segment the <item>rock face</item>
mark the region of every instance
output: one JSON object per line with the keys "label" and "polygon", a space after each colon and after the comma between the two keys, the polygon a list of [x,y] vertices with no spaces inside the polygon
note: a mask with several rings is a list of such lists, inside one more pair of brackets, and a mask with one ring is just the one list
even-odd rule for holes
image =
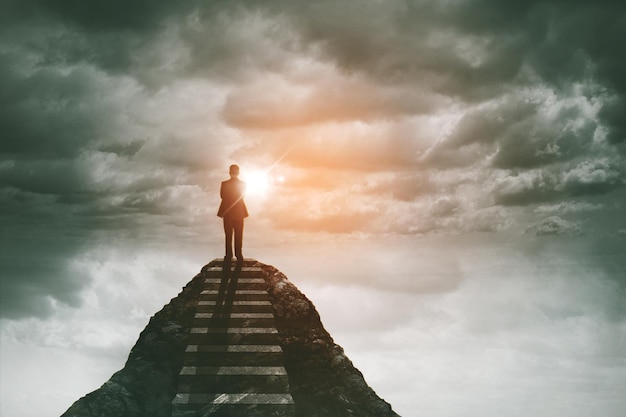
{"label": "rock face", "polygon": [[[114,374],[102,387],[75,402],[61,417],[110,417],[235,416],[258,416],[280,415],[265,412],[261,405],[247,404],[243,407],[230,408],[228,412],[216,405],[201,407],[182,413],[177,405],[181,395],[179,391],[189,371],[190,346],[194,346],[192,355],[203,356],[194,341],[195,333],[207,331],[197,329],[198,317],[208,313],[198,313],[199,300],[207,297],[206,283],[215,278],[215,271],[221,269],[222,261],[216,260],[209,264],[185,286],[179,295],[152,317],[133,348],[123,369]],[[276,268],[251,260],[245,260],[243,270],[255,270],[264,281],[265,297],[269,297],[272,313],[275,339],[282,350],[280,361],[286,371],[291,398],[289,415],[300,417],[340,417],[349,416],[378,417],[397,416],[388,403],[378,397],[322,325],[314,305]],[[278,394],[257,394],[268,391],[266,387],[247,384],[244,396],[269,398]],[[219,384],[222,371],[215,371],[211,381]],[[258,353],[259,361],[272,360],[269,353]],[[241,354],[220,352],[221,357],[228,354],[231,362]],[[255,326],[250,319],[236,326]],[[256,333],[255,327],[250,327],[243,333]],[[261,302],[240,302],[239,304],[260,304]],[[206,367],[209,371],[226,368]],[[262,381],[256,376],[249,381]],[[224,394],[229,399],[236,394]],[[244,289],[242,293],[256,292]],[[203,301],[214,305],[215,301]],[[272,376],[275,385],[277,376]],[[194,368],[191,373],[199,372]]]}

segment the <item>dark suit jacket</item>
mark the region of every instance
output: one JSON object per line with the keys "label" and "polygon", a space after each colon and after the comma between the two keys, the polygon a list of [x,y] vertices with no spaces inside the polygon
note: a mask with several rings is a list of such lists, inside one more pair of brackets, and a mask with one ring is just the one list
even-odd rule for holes
{"label": "dark suit jacket", "polygon": [[221,183],[220,195],[222,200],[217,215],[220,217],[227,217],[237,219],[242,219],[248,216],[248,211],[243,198],[245,191],[245,183],[237,178],[232,178]]}

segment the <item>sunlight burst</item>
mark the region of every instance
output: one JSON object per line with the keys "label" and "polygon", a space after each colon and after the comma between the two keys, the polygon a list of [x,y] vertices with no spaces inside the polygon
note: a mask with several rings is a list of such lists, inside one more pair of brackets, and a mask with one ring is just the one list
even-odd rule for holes
{"label": "sunlight burst", "polygon": [[242,174],[242,180],[246,182],[246,194],[251,195],[262,195],[266,193],[269,187],[269,180],[267,172],[259,170],[253,170]]}

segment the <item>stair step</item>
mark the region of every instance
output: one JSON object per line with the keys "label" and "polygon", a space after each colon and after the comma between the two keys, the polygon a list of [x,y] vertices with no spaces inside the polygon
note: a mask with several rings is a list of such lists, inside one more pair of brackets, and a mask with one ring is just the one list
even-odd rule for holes
{"label": "stair step", "polygon": [[283,352],[185,352],[184,361],[185,366],[283,366]]}
{"label": "stair step", "polygon": [[255,393],[284,393],[289,392],[289,383],[287,375],[247,375],[243,377],[240,375],[179,375],[178,379],[179,383],[178,389],[178,393],[202,393],[211,392],[234,393],[242,393],[246,392]]}
{"label": "stair step", "polygon": [[[238,284],[266,284],[265,280],[262,278],[239,278],[237,281]],[[221,278],[206,278],[203,283],[212,284],[221,284],[224,280]]]}
{"label": "stair step", "polygon": [[295,414],[295,405],[293,404],[194,404],[178,404],[173,406],[172,411],[172,417],[195,417],[199,415],[204,416],[229,417],[293,417]]}
{"label": "stair step", "polygon": [[[233,305],[237,306],[240,305],[245,305],[266,306],[271,306],[271,305],[270,301],[235,301],[234,300]],[[213,300],[201,300],[199,301],[198,302],[198,306],[215,306],[217,301]]]}
{"label": "stair step", "polygon": [[199,394],[177,394],[172,404],[192,404],[196,403],[211,404],[293,404],[293,400],[290,394],[268,394],[246,393],[230,393],[212,394],[214,393],[203,394],[197,393]]}
{"label": "stair step", "polygon": [[188,343],[194,345],[200,345],[204,344],[213,345],[230,345],[234,344],[239,345],[276,345],[278,342],[278,335],[269,333],[261,334],[223,333],[199,333],[197,334],[190,334],[188,338]]}
{"label": "stair step", "polygon": [[275,327],[275,322],[274,318],[264,319],[266,318],[261,319],[251,318],[239,319],[231,318],[229,314],[224,314],[222,319],[218,314],[216,317],[209,319],[194,319],[192,324],[194,328],[207,327],[221,328],[226,327],[240,328],[241,327]]}
{"label": "stair step", "polygon": [[[237,279],[246,278],[263,278],[263,273],[261,269],[253,269],[245,268],[237,274]],[[220,268],[219,270],[210,270],[205,272],[205,278],[218,278],[223,279],[225,274]],[[227,274],[228,278],[232,278],[235,274],[234,268],[231,268],[231,272]]]}
{"label": "stair step", "polygon": [[[274,317],[273,313],[231,313],[228,318],[235,319],[273,319]],[[215,313],[196,313],[194,316],[195,319],[211,319]]]}
{"label": "stair step", "polygon": [[[262,305],[247,305],[236,304],[238,305],[226,306],[221,307],[228,307],[223,311],[227,311],[230,313],[274,313],[271,305],[264,304]],[[197,313],[213,313],[216,307],[214,303],[213,305],[208,304],[206,305],[199,305],[195,308]]]}
{"label": "stair step", "polygon": [[207,366],[209,367],[201,366],[183,366],[180,372],[180,375],[254,375],[287,375],[284,366]]}
{"label": "stair step", "polygon": [[[268,294],[266,290],[240,290],[239,288],[235,290],[235,294],[244,294],[248,295],[253,294],[262,294],[266,295]],[[223,291],[212,289],[202,290],[201,294],[219,294]]]}
{"label": "stair step", "polygon": [[282,348],[278,345],[188,345],[185,352],[282,352]]}
{"label": "stair step", "polygon": [[191,334],[213,334],[218,333],[253,334],[274,334],[278,333],[277,329],[273,327],[231,327],[233,328],[225,327],[199,327],[195,328],[191,328],[190,331]]}
{"label": "stair step", "polygon": [[235,301],[268,301],[268,303],[270,299],[266,291],[254,294],[238,293],[214,293],[212,294],[208,293],[200,294],[197,300],[204,301],[220,301],[219,305],[220,304],[231,304]]}
{"label": "stair step", "polygon": [[[250,282],[246,283],[237,284],[236,288],[242,290],[258,290],[267,291],[267,284],[258,282]],[[214,283],[207,283],[203,285],[203,289],[208,289],[219,290],[223,288],[222,284]],[[231,287],[225,286],[224,291],[225,291]]]}
{"label": "stair step", "polygon": [[294,417],[295,405],[290,393],[289,380],[284,364],[284,352],[279,344],[280,340],[262,268],[253,260],[247,260],[236,269],[235,262],[231,263],[231,272],[222,272],[223,261],[217,259],[203,269],[203,286],[196,302],[194,317],[191,322],[182,366],[179,373],[177,394],[172,403],[172,417],[210,416],[231,417]]}

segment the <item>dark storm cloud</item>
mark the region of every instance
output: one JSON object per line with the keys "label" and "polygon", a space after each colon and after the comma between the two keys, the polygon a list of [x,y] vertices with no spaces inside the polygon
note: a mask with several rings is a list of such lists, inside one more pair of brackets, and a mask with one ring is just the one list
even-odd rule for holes
{"label": "dark storm cloud", "polygon": [[[521,65],[520,59],[530,63],[543,77],[556,84],[566,80],[572,81],[584,76],[588,61],[580,59],[581,53],[593,59],[601,70],[600,74],[622,91],[625,84],[623,66],[625,61],[622,55],[614,52],[619,51],[619,41],[626,30],[623,25],[624,4],[616,0],[592,2],[542,1],[521,1],[471,0],[458,2],[411,1],[404,3],[407,7],[389,7],[390,20],[395,23],[396,28],[385,32],[428,36],[430,31],[449,30],[459,35],[471,35],[475,41],[483,40],[489,48],[486,59],[477,65],[472,65],[457,59],[450,59],[447,64],[455,62],[462,67],[432,65],[438,58],[447,53],[452,55],[459,50],[446,51],[420,50],[424,52],[432,51],[432,55],[407,54],[405,60],[418,62],[423,61],[432,67],[446,72],[463,70],[471,79],[474,86],[467,86],[468,90],[474,88],[478,81],[494,83],[510,80],[517,75],[517,71],[503,69],[511,65],[511,57],[517,68]],[[376,49],[365,49],[371,56],[371,61],[375,61],[377,56],[383,60],[387,55]],[[370,37],[379,37],[381,31],[370,31]],[[344,14],[334,18],[351,20]],[[367,11],[355,18],[363,18]],[[321,34],[330,31],[317,30]],[[406,42],[402,47],[412,45]],[[369,21],[379,19],[370,17]]]}
{"label": "dark storm cloud", "polygon": [[[342,3],[318,2],[314,5],[282,6],[281,11],[297,23],[302,44],[317,44],[326,58],[333,60],[348,73],[364,74],[382,85],[398,88],[426,87],[437,93],[453,94],[469,102],[495,99],[492,104],[467,112],[450,136],[427,152],[420,162],[441,167],[472,165],[477,159],[491,157],[495,168],[521,170],[577,160],[587,155],[623,152],[623,148],[611,146],[620,141],[620,110],[623,96],[623,58],[615,41],[623,31],[624,6],[617,2],[582,3],[466,1],[451,3],[416,2],[400,3]],[[289,123],[312,123],[320,120],[289,115],[293,108],[282,114],[254,100],[251,113],[254,117],[279,122],[286,117]],[[242,125],[260,121],[244,117],[248,113],[238,106],[227,108],[239,117],[226,116]],[[538,97],[515,97],[532,88],[541,88],[547,93]],[[597,147],[597,134],[605,128],[608,141]],[[573,100],[577,95],[586,99],[593,112]],[[538,200],[551,199],[549,186]],[[549,100],[561,101],[553,113]],[[345,116],[358,119],[356,112]],[[496,99],[503,94],[508,94],[510,98]]]}
{"label": "dark storm cloud", "polygon": [[118,155],[128,157],[132,157],[142,148],[146,141],[133,141],[126,143],[116,143],[104,145],[99,147],[98,150],[102,152],[108,153],[112,153]]}
{"label": "dark storm cloud", "polygon": [[445,143],[447,146],[455,148],[460,147],[476,142],[484,142],[490,144],[499,139],[505,131],[521,121],[536,113],[536,104],[531,103],[524,101],[512,100],[502,103],[499,102],[464,114],[452,133],[447,139]]}
{"label": "dark storm cloud", "polygon": [[84,177],[82,177],[79,169],[73,160],[65,159],[66,160],[28,160],[3,164],[0,168],[0,186],[12,187],[23,192],[54,195],[55,196],[84,192],[88,191]]}
{"label": "dark storm cloud", "polygon": [[494,196],[497,203],[505,205],[526,205],[541,202],[558,200],[569,197],[592,196],[606,193],[624,186],[626,179],[626,169],[622,160],[617,158],[604,158],[565,165],[561,165],[548,169],[527,171],[506,177],[495,185]]}
{"label": "dark storm cloud", "polygon": [[53,195],[25,191],[5,186],[0,189],[0,242],[2,249],[0,257],[1,272],[0,279],[2,306],[0,313],[2,317],[19,318],[31,316],[45,316],[53,312],[53,301],[75,306],[80,304],[78,294],[82,288],[89,283],[89,278],[77,275],[70,265],[70,261],[77,253],[83,243],[83,231],[86,226],[79,217],[74,217],[71,209],[62,210],[57,206]]}
{"label": "dark storm cloud", "polygon": [[99,93],[92,73],[81,69],[72,70],[68,75],[53,68],[37,68],[34,73],[25,74],[26,70],[18,67],[23,59],[16,53],[0,55],[0,75],[2,83],[0,126],[3,133],[0,139],[0,152],[12,154],[22,154],[30,156],[72,157],[78,154],[82,146],[102,133],[102,126],[95,113],[85,106],[85,101],[93,101],[93,95]]}
{"label": "dark storm cloud", "polygon": [[[305,37],[321,45],[324,51],[342,67],[349,71],[364,71],[384,83],[413,82],[428,83],[432,88],[439,89],[448,94],[458,94],[468,97],[479,97],[493,90],[498,90],[503,82],[511,81],[517,74],[523,62],[524,47],[528,40],[524,37],[526,26],[526,6],[512,8],[508,3],[503,6],[497,3],[486,7],[469,2],[448,3],[420,2],[343,2],[339,5],[332,2],[317,2],[308,6],[298,5],[302,12],[292,11]],[[458,37],[468,35],[468,43],[460,44]],[[474,62],[474,56],[484,55],[484,59]]]}
{"label": "dark storm cloud", "polygon": [[618,187],[623,186],[626,180],[626,163],[623,161],[613,161],[609,159],[600,159],[598,160],[591,160],[583,162],[573,169],[565,174],[564,181],[564,190],[573,195],[598,194],[607,192]]}
{"label": "dark storm cloud", "polygon": [[[91,62],[108,71],[124,73],[137,64],[135,57],[139,49],[148,47],[151,39],[169,19],[183,15],[194,7],[195,2],[143,1],[145,0],[99,2],[28,0],[24,1],[10,0],[3,3],[5,28],[11,31],[4,36],[22,36],[29,40],[27,46],[29,50],[41,52],[44,60],[49,63],[70,63]],[[29,39],[29,29],[39,35],[36,39]]]}
{"label": "dark storm cloud", "polygon": [[[0,280],[1,294],[1,306],[0,313],[2,317],[17,319],[32,316],[45,317],[54,312],[54,303],[61,303],[75,307],[81,306],[80,291],[90,283],[90,278],[86,276],[81,276],[74,271],[67,261],[80,252],[81,242],[61,239],[57,236],[38,238],[34,241],[17,235],[20,231],[4,226],[6,236],[2,238],[3,253],[1,262],[3,265],[2,276]],[[61,231],[41,228],[41,232],[57,233]]]}
{"label": "dark storm cloud", "polygon": [[545,117],[539,113],[509,125],[507,132],[498,143],[498,149],[493,160],[494,167],[502,168],[531,168],[561,161],[573,159],[586,152],[592,144],[596,126],[594,122],[587,119],[578,114],[580,110],[574,107],[562,109],[553,117]]}
{"label": "dark storm cloud", "polygon": [[44,19],[48,19],[76,25],[81,28],[91,31],[120,29],[139,30],[149,28],[166,16],[168,8],[172,11],[171,2],[163,1],[148,1],[136,0],[128,2],[114,0],[106,3],[73,1],[75,0],[63,1],[52,0],[48,1],[29,0],[21,1],[9,1],[3,2],[4,20],[10,23],[16,19],[40,21]]}
{"label": "dark storm cloud", "polygon": [[378,3],[374,2],[343,2],[338,5],[328,2],[294,6],[291,12],[296,19],[303,35],[313,42],[319,43],[325,52],[344,69],[366,73],[384,83],[425,82],[432,88],[470,100],[483,99],[501,93],[511,86],[544,82],[556,89],[568,88],[570,84],[593,77],[616,95],[615,99],[605,100],[600,113],[602,123],[609,128],[608,138],[613,143],[623,142],[625,121],[621,117],[626,89],[626,60],[618,40],[626,37],[625,8],[621,1],[577,2],[548,1],[526,2],[504,2],[489,0],[438,3],[423,1]]}
{"label": "dark storm cloud", "polygon": [[85,241],[85,234],[92,226],[61,201],[91,200],[93,194],[80,163],[76,160],[84,148],[94,141],[105,129],[98,116],[106,117],[91,105],[99,91],[97,78],[93,72],[82,68],[76,68],[65,72],[53,67],[33,65],[29,51],[17,48],[11,51],[3,37],[3,51],[0,55],[0,108],[0,206],[2,206],[0,222],[2,308],[1,317],[18,318],[33,316],[44,317],[54,312],[55,302],[75,306],[80,304],[79,292],[90,282],[89,277],[81,277],[72,268],[71,259],[79,253]]}
{"label": "dark storm cloud", "polygon": [[51,15],[72,24],[75,24],[90,31],[111,30],[122,30],[145,31],[150,29],[166,18],[170,14],[187,5],[191,6],[195,2],[191,1],[178,4],[166,1],[142,0],[125,1],[121,0],[115,0],[104,3],[94,2],[96,3],[83,2],[75,0],[32,1],[42,10],[48,11]]}
{"label": "dark storm cloud", "polygon": [[[2,83],[0,133],[0,219],[2,316],[17,319],[32,316],[44,317],[54,312],[57,304],[80,305],[80,293],[91,281],[90,276],[83,276],[73,265],[73,259],[79,258],[101,232],[112,234],[116,231],[134,230],[136,234],[140,224],[149,224],[150,220],[137,223],[140,216],[181,214],[185,212],[185,204],[181,200],[181,192],[167,187],[190,184],[189,171],[178,166],[206,166],[207,161],[199,160],[199,147],[171,145],[166,158],[153,157],[159,153],[147,147],[142,155],[136,156],[144,147],[146,140],[132,139],[133,129],[128,128],[128,117],[137,116],[124,111],[133,95],[132,83],[113,79],[94,67],[83,65],[67,67],[30,62],[29,53],[22,55],[14,51],[0,56]],[[163,171],[160,159],[171,167]]]}
{"label": "dark storm cloud", "polygon": [[451,167],[472,165],[481,157],[489,157],[502,142],[511,141],[522,146],[529,142],[523,136],[520,141],[520,135],[525,136],[527,126],[531,124],[537,112],[538,105],[529,101],[506,97],[500,100],[480,106],[479,108],[467,111],[456,124],[453,130],[445,139],[438,142],[427,151],[420,160],[429,166],[445,169]]}
{"label": "dark storm cloud", "polygon": [[539,236],[550,235],[562,235],[577,236],[581,234],[581,228],[579,224],[563,219],[557,216],[553,216],[546,218],[540,222],[529,227],[526,231],[527,233],[531,232]]}
{"label": "dark storm cloud", "polygon": [[0,168],[0,244],[2,248],[0,283],[2,298],[0,316],[17,319],[32,316],[44,317],[54,312],[58,303],[75,307],[81,304],[81,291],[90,285],[91,277],[76,267],[75,260],[83,257],[85,251],[104,242],[114,241],[116,247],[130,238],[145,242],[159,235],[159,231],[176,224],[196,227],[198,215],[188,209],[189,203],[202,193],[196,185],[185,185],[184,177],[172,180],[172,170],[158,174],[148,170],[144,176],[136,175],[131,171],[122,171],[100,181],[96,178],[83,176],[96,165],[76,165],[45,161],[23,161],[5,172]]}
{"label": "dark storm cloud", "polygon": [[[509,224],[503,207],[488,207],[487,200],[507,208],[577,197],[610,196],[624,186],[626,168],[616,155],[624,155],[626,78],[626,59],[620,41],[626,37],[625,6],[619,1],[574,2],[469,0],[460,2],[404,1],[231,2],[221,1],[161,1],[103,2],[14,0],[0,4],[0,197],[2,205],[3,301],[8,316],[45,315],[51,299],[75,306],[82,284],[70,262],[98,231],[140,228],[147,216],[165,216],[164,223],[177,223],[206,184],[203,175],[234,157],[276,162],[290,149],[295,134],[299,144],[281,161],[298,172],[310,169],[315,178],[299,178],[300,184],[330,192],[337,178],[357,184],[331,195],[338,202],[355,192],[364,202],[344,207],[345,213],[309,213],[304,222],[282,225],[299,230],[354,231],[369,227],[387,208],[372,203],[375,196],[403,207],[394,228],[408,233],[444,229],[493,231]],[[405,120],[429,115],[436,119],[442,109],[459,115],[455,121],[426,130],[425,125],[411,125]],[[237,144],[250,136],[255,142],[237,150]],[[423,211],[419,221],[411,210],[419,204]],[[202,81],[215,88],[200,91]],[[30,254],[43,254],[29,264]],[[464,188],[481,180],[475,190]]]}

